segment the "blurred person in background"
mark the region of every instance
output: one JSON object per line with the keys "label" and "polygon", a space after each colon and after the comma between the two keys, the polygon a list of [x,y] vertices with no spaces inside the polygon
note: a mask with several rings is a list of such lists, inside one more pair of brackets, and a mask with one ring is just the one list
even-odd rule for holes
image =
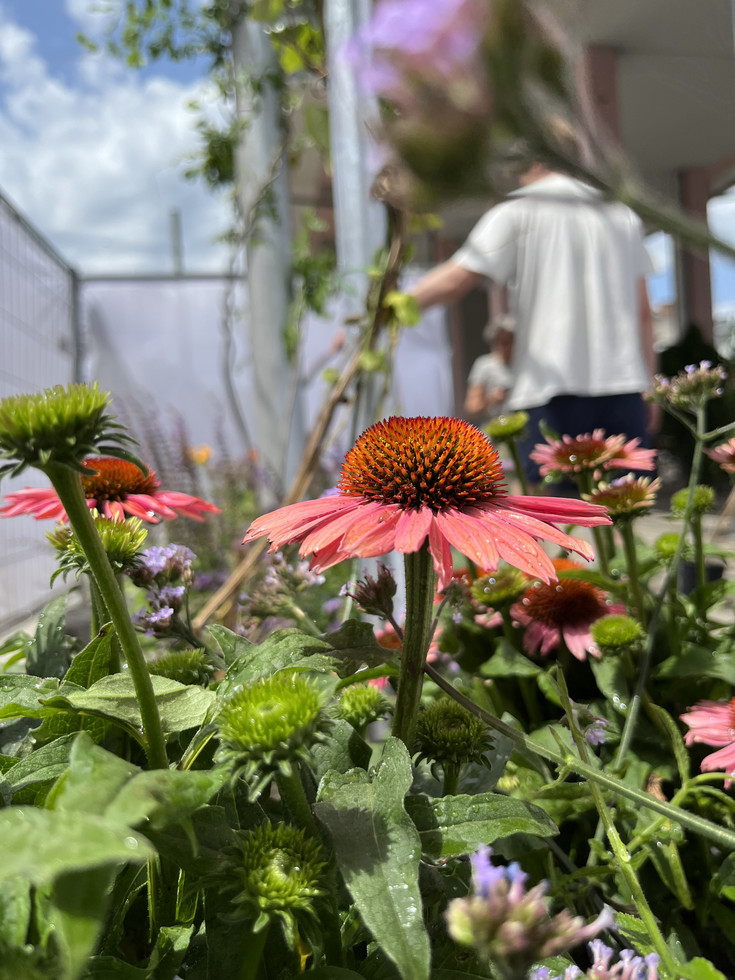
{"label": "blurred person in background", "polygon": [[518,444],[528,482],[539,483],[538,467],[527,456],[541,438],[538,424],[542,419],[555,433],[576,435],[602,427],[608,434],[624,434],[646,445],[656,421],[652,406],[641,399],[655,372],[653,325],[645,278],[652,270],[639,217],[623,203],[606,200],[599,191],[577,179],[535,162],[519,177],[519,188],[481,217],[462,247],[448,260],[428,272],[409,289],[421,308],[456,302],[485,278],[507,287],[516,328],[511,365],[512,383],[503,409],[529,413],[528,437]]}
{"label": "blurred person in background", "polygon": [[468,377],[468,384],[464,407],[466,414],[478,422],[502,413],[505,400],[512,382],[510,367],[512,357],[515,320],[510,314],[504,314],[489,322],[484,329],[483,338],[489,344],[490,352],[480,356],[474,361]]}

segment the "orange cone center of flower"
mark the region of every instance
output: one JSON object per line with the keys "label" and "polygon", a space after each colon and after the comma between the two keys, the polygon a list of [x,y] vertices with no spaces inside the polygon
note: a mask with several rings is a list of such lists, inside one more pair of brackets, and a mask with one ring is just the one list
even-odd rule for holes
{"label": "orange cone center of flower", "polygon": [[[587,624],[595,621],[607,612],[604,592],[590,583],[576,579],[566,578],[548,584],[536,583],[525,592],[521,600],[524,611],[535,621],[549,627],[559,629]],[[560,562],[555,562],[559,571]],[[574,563],[569,563],[568,567],[574,567]]]}
{"label": "orange cone center of flower", "polygon": [[153,494],[161,485],[152,469],[146,477],[139,467],[129,461],[107,457],[91,457],[84,461],[84,466],[97,471],[82,477],[82,485],[86,498],[101,501],[105,500],[114,501],[123,500],[131,494]]}
{"label": "orange cone center of flower", "polygon": [[397,505],[406,510],[427,507],[436,512],[452,508],[461,509],[507,495],[502,468],[497,452],[484,434],[471,424],[455,418],[408,418],[394,417],[376,424],[364,432],[346,456],[338,488],[341,493]]}

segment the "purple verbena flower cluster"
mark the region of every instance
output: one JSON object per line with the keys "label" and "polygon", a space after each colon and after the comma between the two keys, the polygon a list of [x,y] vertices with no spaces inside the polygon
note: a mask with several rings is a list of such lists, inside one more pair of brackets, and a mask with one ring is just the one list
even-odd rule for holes
{"label": "purple verbena flower cluster", "polygon": [[651,396],[654,400],[670,404],[672,407],[695,413],[711,399],[722,396],[727,375],[721,364],[713,366],[710,361],[704,360],[697,364],[689,364],[672,379],[656,374]]}
{"label": "purple verbena flower cluster", "polygon": [[658,955],[653,953],[643,957],[629,949],[624,949],[620,952],[618,961],[611,964],[613,950],[598,939],[589,942],[589,950],[594,962],[587,972],[583,973],[577,966],[569,966],[562,976],[553,976],[547,967],[540,968],[531,975],[530,980],[579,980],[583,978],[587,980],[658,980]]}
{"label": "purple verbena flower cluster", "polygon": [[153,546],[142,552],[140,566],[128,572],[134,584],[147,590],[147,607],[140,610],[134,617],[135,624],[149,635],[166,636],[179,632],[175,629],[178,615],[186,599],[187,590],[193,578],[192,563],[196,555],[188,548],[182,545]]}
{"label": "purple verbena flower cluster", "polygon": [[479,955],[501,964],[506,971],[520,975],[534,963],[547,957],[563,953],[614,924],[613,914],[607,908],[591,923],[586,925],[582,919],[565,910],[553,916],[549,914],[545,881],[526,891],[527,875],[516,862],[506,867],[493,865],[490,859],[491,849],[483,846],[471,857],[474,894],[470,897],[452,900],[446,914],[449,933],[455,941],[462,945],[473,947]]}

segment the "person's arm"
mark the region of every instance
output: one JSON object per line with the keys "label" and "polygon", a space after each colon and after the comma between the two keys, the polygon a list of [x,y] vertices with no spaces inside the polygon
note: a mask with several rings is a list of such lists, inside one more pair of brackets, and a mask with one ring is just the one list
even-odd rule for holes
{"label": "person's arm", "polygon": [[409,288],[408,294],[413,296],[422,310],[438,304],[444,305],[456,302],[464,296],[484,278],[479,274],[466,269],[450,259],[428,272]]}
{"label": "person's arm", "polygon": [[484,413],[487,409],[502,403],[506,398],[508,389],[503,387],[495,387],[488,393],[483,385],[479,384],[475,384],[468,387],[465,402],[465,412],[469,415],[478,415]]}

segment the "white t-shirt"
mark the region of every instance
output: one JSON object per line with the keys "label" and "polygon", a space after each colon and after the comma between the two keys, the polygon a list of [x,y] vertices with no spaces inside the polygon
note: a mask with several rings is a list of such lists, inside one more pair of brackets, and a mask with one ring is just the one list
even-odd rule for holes
{"label": "white t-shirt", "polygon": [[553,173],[515,192],[481,218],[453,259],[464,268],[509,286],[516,323],[512,370],[515,380],[506,404],[509,411],[544,405],[557,394],[602,395],[646,391],[649,381],[640,339],[638,281],[652,271],[639,218],[623,204],[605,201],[598,191],[571,177]]}

